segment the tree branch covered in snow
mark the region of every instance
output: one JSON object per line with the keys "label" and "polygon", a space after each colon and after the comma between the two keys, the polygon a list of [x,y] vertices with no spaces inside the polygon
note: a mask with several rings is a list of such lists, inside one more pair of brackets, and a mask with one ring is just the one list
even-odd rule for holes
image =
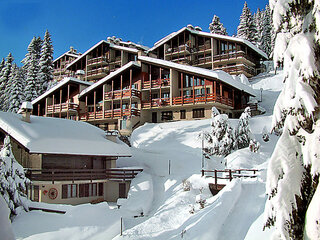
{"label": "tree branch covered in snow", "polygon": [[275,65],[283,61],[284,71],[284,88],[278,98],[274,110],[272,126],[274,130],[283,127],[283,132],[269,163],[267,178],[267,189],[268,199],[265,209],[267,227],[274,225],[276,229],[276,235],[282,239],[320,239],[320,206],[314,204],[315,199],[319,199],[317,187],[320,169],[319,165],[320,152],[318,146],[320,142],[319,119],[319,65],[320,48],[319,41],[320,19],[320,1],[306,0],[301,1],[287,0],[270,0],[270,4],[273,14],[273,21],[276,34],[274,57]]}

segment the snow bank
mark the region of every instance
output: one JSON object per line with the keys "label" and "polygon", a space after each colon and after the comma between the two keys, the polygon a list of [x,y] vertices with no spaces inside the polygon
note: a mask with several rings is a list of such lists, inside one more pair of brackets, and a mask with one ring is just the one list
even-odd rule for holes
{"label": "snow bank", "polygon": [[15,239],[11,225],[11,223],[9,219],[10,211],[7,205],[7,204],[1,195],[0,196],[0,223],[1,229],[0,233],[1,237],[2,240],[11,240]]}
{"label": "snow bank", "polygon": [[153,185],[151,176],[148,174],[142,172],[137,175],[135,179],[132,180],[127,200],[125,201],[121,207],[122,210],[130,212],[131,216],[147,215],[150,211],[153,199]]}

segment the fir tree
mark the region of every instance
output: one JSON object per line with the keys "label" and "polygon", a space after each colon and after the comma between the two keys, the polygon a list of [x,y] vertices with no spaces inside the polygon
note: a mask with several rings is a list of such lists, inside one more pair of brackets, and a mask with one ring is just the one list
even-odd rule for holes
{"label": "fir tree", "polygon": [[284,86],[275,105],[273,119],[273,128],[283,125],[283,131],[270,160],[268,168],[266,190],[268,197],[265,208],[265,215],[267,216],[266,227],[275,226],[275,234],[278,239],[320,239],[320,226],[319,215],[320,209],[319,200],[320,194],[319,175],[320,171],[319,164],[320,151],[319,147],[320,141],[320,128],[319,109],[320,89],[319,85],[320,79],[319,68],[320,46],[319,42],[320,38],[320,9],[319,2],[313,0],[291,1],[270,0],[270,6],[273,12],[274,26],[276,33],[276,44],[274,54],[274,62],[283,62],[284,68]]}
{"label": "fir tree", "polygon": [[0,64],[0,79],[2,75],[1,74],[2,70],[4,67],[5,63],[5,59],[3,57],[2,60]]}
{"label": "fir tree", "polygon": [[5,64],[1,72],[0,85],[0,108],[2,111],[6,111],[7,109],[7,105],[5,101],[7,99],[9,86],[8,84],[9,80],[9,76],[11,75],[12,70],[12,66],[13,58],[10,52],[8,56],[7,56]]}
{"label": "fir tree", "polygon": [[39,45],[38,47],[39,41],[36,37],[34,37],[28,47],[28,52],[25,59],[24,64],[25,62],[24,68],[26,72],[26,76],[25,95],[25,101],[31,101],[35,99],[38,95],[37,87],[38,85],[39,64]]}
{"label": "fir tree", "polygon": [[264,27],[264,11],[260,11],[260,9],[258,9],[254,16],[254,19],[256,27],[256,34],[255,38],[256,44],[258,48],[263,50],[263,45],[264,37],[263,39]]}
{"label": "fir tree", "polygon": [[247,107],[241,115],[239,119],[239,120],[236,132],[236,144],[235,148],[240,149],[247,147],[248,147],[251,139],[251,133],[249,121],[251,117],[251,112],[250,107]]}
{"label": "fir tree", "polygon": [[3,197],[11,211],[11,216],[17,214],[21,208],[28,209],[28,207],[25,200],[26,200],[24,193],[26,189],[26,185],[30,183],[30,180],[25,177],[24,171],[21,165],[16,161],[11,149],[11,145],[9,135],[4,140],[4,145],[0,152],[0,193]]}
{"label": "fir tree", "polygon": [[254,43],[256,42],[256,27],[254,22],[253,17],[249,8],[248,7],[246,2],[245,1],[241,16],[240,17],[240,23],[237,29],[237,37],[251,41]]}
{"label": "fir tree", "polygon": [[209,28],[210,32],[214,34],[227,35],[226,29],[220,21],[220,18],[218,16],[214,15],[214,16],[211,23],[209,24]]}
{"label": "fir tree", "polygon": [[273,32],[271,17],[271,13],[269,5],[266,5],[266,8],[264,12],[262,20],[263,20],[263,30],[261,38],[262,45],[261,43],[261,48],[269,57],[273,50],[272,41],[272,30]]}
{"label": "fir tree", "polygon": [[9,101],[9,106],[8,111],[17,113],[24,99],[24,95],[25,81],[22,74],[22,69],[19,69],[16,65],[14,71],[14,73],[11,84],[12,84],[11,87]]}
{"label": "fir tree", "polygon": [[39,77],[38,81],[39,79],[38,95],[40,95],[47,90],[48,86],[48,85],[53,79],[53,52],[53,48],[50,34],[49,34],[48,30],[47,30],[44,37],[43,44],[41,50],[40,62]]}

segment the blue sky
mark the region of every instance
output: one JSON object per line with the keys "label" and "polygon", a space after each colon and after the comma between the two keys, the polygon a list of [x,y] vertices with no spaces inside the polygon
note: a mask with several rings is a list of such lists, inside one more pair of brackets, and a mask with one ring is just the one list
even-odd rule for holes
{"label": "blue sky", "polygon": [[[239,23],[239,17],[243,8],[244,0],[205,0],[201,1],[189,0],[125,0],[119,1],[94,0],[0,0],[0,57],[6,57],[10,51],[19,65],[33,36],[43,36],[47,28],[51,32],[54,48],[54,58],[58,57],[72,46],[82,53],[99,41],[110,36],[114,36],[151,47],[154,43],[163,37],[189,24],[202,27],[203,31],[209,31],[208,26],[214,14],[219,16],[221,21],[227,29],[229,35],[234,34]],[[257,8],[264,8],[269,0],[246,0],[251,11],[255,12]]]}

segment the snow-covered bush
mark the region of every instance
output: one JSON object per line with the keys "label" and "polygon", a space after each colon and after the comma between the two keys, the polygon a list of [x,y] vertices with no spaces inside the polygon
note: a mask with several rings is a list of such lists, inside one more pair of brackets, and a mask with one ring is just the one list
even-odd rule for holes
{"label": "snow-covered bush", "polygon": [[250,128],[249,121],[251,117],[251,112],[250,107],[247,107],[241,115],[239,121],[236,131],[235,136],[236,134],[236,146],[235,148],[241,149],[249,146],[250,141],[251,137],[251,132]]}
{"label": "snow-covered bush", "polygon": [[260,147],[260,143],[255,139],[251,139],[249,145],[249,150],[252,152],[257,153],[259,151]]}
{"label": "snow-covered bush", "polygon": [[24,169],[22,167],[16,160],[12,152],[11,148],[10,137],[6,136],[4,140],[4,145],[0,152],[0,193],[3,197],[11,211],[11,216],[18,214],[22,207],[27,211],[28,209],[27,203],[24,192],[26,191],[26,185],[30,184],[30,180],[25,177]]}
{"label": "snow-covered bush", "polygon": [[270,139],[269,134],[266,128],[267,127],[264,127],[262,133],[262,138],[264,142],[268,142]]}
{"label": "snow-covered bush", "polygon": [[190,191],[191,187],[190,182],[188,179],[184,179],[186,180],[183,180],[182,184],[183,186],[183,190],[186,191]]}

